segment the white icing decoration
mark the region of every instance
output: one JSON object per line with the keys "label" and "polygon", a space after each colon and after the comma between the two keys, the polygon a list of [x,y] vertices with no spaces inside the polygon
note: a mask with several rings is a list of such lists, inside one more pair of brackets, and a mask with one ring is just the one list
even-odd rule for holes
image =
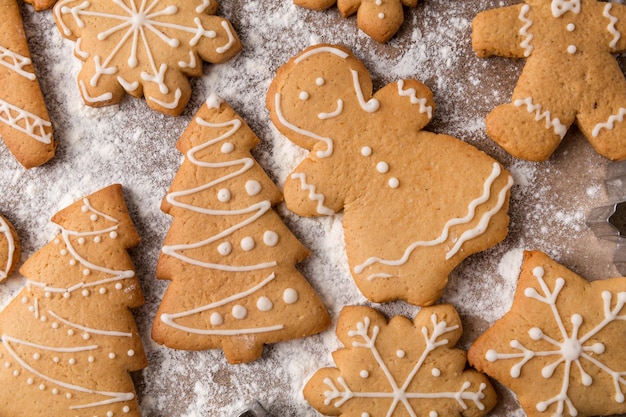
{"label": "white icing decoration", "polygon": [[222,189],[220,189],[217,194],[217,197],[219,201],[225,203],[231,200],[231,194],[229,190],[225,188]]}
{"label": "white icing decoration", "polygon": [[324,205],[325,195],[316,192],[316,186],[308,183],[307,182],[305,173],[293,173],[291,176],[292,179],[296,179],[300,180],[300,186],[303,191],[308,191],[308,198],[312,201],[317,202],[316,210],[318,214],[325,215],[332,215],[336,212],[329,208]]}
{"label": "white icing decoration", "polygon": [[196,7],[196,12],[199,14],[204,13],[206,9],[210,6],[212,0],[202,0],[203,2],[202,4]]}
{"label": "white icing decoration", "polygon": [[87,90],[87,88],[83,80],[79,80],[79,85],[81,89],[83,97],[88,103],[97,103],[106,101],[111,100],[113,96],[111,92],[106,92],[100,95],[95,97],[91,96]]}
{"label": "white icing decoration", "polygon": [[603,16],[609,19],[609,23],[607,29],[609,33],[613,35],[613,38],[609,44],[610,48],[614,48],[621,37],[621,33],[616,29],[616,23],[618,22],[618,18],[610,14],[610,11],[612,7],[612,3],[606,3],[606,4],[603,10]]}
{"label": "white icing decoration", "polygon": [[244,306],[240,305],[235,305],[232,310],[232,314],[235,319],[241,320],[246,318],[248,312],[247,310]]}
{"label": "white icing decoration", "polygon": [[[595,326],[589,325],[585,334],[579,334],[584,318],[576,312],[569,319],[572,325],[567,327],[556,303],[561,291],[566,285],[566,281],[560,277],[555,280],[554,288],[550,289],[544,278],[545,270],[541,267],[535,267],[532,272],[541,290],[529,287],[524,290],[524,295],[548,307],[560,335],[546,335],[541,328],[535,327],[529,329],[528,334],[532,340],[543,342],[541,346],[553,345],[555,349],[535,350],[524,345],[517,340],[511,340],[510,346],[520,353],[510,353],[498,352],[492,349],[488,350],[485,356],[488,361],[493,362],[500,360],[521,359],[510,368],[510,375],[514,378],[519,378],[524,366],[536,357],[554,357],[555,361],[542,368],[541,374],[544,379],[553,379],[557,368],[563,364],[563,372],[556,374],[556,378],[562,378],[562,384],[559,393],[553,397],[536,403],[536,409],[542,412],[555,403],[557,406],[555,416],[562,416],[566,405],[571,416],[576,416],[578,412],[569,397],[569,387],[572,379],[579,375],[582,386],[590,386],[594,380],[587,372],[583,364],[597,368],[593,373],[606,374],[612,379],[615,392],[614,402],[623,403],[625,399],[622,386],[626,385],[626,372],[612,369],[610,365],[603,362],[604,344],[598,341],[598,334],[614,321],[626,320],[626,314],[619,315],[626,305],[626,292],[613,293],[609,291],[603,291],[600,295],[602,299],[602,314],[592,316],[599,321]],[[572,372],[572,365],[576,365],[577,373]]]}
{"label": "white icing decoration", "polygon": [[[566,27],[566,28],[569,32],[573,32],[574,31],[576,27],[575,24],[571,23],[568,23]],[[610,3],[607,4],[610,5]]]}
{"label": "white icing decoration", "polygon": [[255,248],[256,244],[254,238],[247,236],[242,239],[240,244],[241,248],[245,251],[250,251]]}
{"label": "white icing decoration", "polygon": [[[355,266],[354,271],[358,274],[363,272],[367,267],[377,263],[390,266],[399,266],[405,264],[414,250],[419,247],[434,246],[444,243],[449,238],[449,231],[451,227],[469,223],[474,219],[477,207],[482,204],[486,203],[489,199],[491,194],[490,190],[492,185],[502,172],[500,165],[494,162],[492,172],[485,181],[482,195],[474,200],[469,204],[466,216],[459,218],[450,219],[444,226],[441,235],[435,239],[428,241],[417,241],[408,246],[402,257],[396,260],[388,260],[377,257],[371,257],[361,264]],[[465,231],[457,240],[454,246],[447,252],[446,259],[453,257],[460,249],[463,243],[483,233],[486,229],[490,220],[503,206],[506,199],[506,194],[513,184],[512,178],[508,176],[507,184],[503,186],[498,195],[498,200],[494,207],[485,213],[483,215],[479,223],[475,228]],[[368,277],[369,281],[375,278],[389,278],[390,276],[386,274],[375,274]]]}
{"label": "white icing decoration", "polygon": [[165,102],[159,99],[149,96],[146,98],[148,99],[162,107],[168,109],[174,109],[178,107],[182,93],[181,91],[178,87],[175,92],[175,94],[174,99],[170,102]]}
{"label": "white icing decoration", "polygon": [[4,269],[0,270],[0,281],[8,277],[8,271],[12,268],[13,264],[13,258],[16,248],[15,241],[12,234],[8,224],[0,215],[0,233],[5,237],[7,244],[7,251],[6,255],[8,260],[4,266]]}
{"label": "white icing decoration", "polygon": [[431,371],[432,376],[437,377],[441,376],[441,371],[437,368],[433,368]]}
{"label": "white icing decoration", "polygon": [[325,82],[324,78],[320,77],[319,77],[317,78],[316,78],[315,82],[317,86],[321,86],[325,84]]}
{"label": "white icing decoration", "polygon": [[365,157],[368,157],[372,155],[372,148],[368,146],[365,146],[361,148],[361,155]]}
{"label": "white icing decoration", "polygon": [[365,379],[369,377],[369,372],[366,370],[361,370],[359,374],[361,378]]}
{"label": "white icing decoration", "polygon": [[211,93],[209,97],[207,98],[206,103],[207,107],[211,109],[214,109],[219,110],[224,101],[221,97],[214,93]]}
{"label": "white icing decoration", "polygon": [[406,354],[407,353],[403,350],[400,349],[396,351],[396,356],[399,358],[404,358]]}
{"label": "white icing decoration", "polygon": [[109,330],[96,329],[78,324],[65,319],[61,317],[52,311],[48,311],[48,314],[53,317],[60,322],[66,325],[82,331],[100,335],[122,337],[132,337],[132,333],[128,332],[113,331]]}
{"label": "white icing decoration", "polygon": [[394,189],[398,188],[400,184],[398,179],[394,177],[393,177],[389,179],[388,184],[390,188]]}
{"label": "white icing decoration", "polygon": [[552,118],[550,111],[544,111],[542,114],[542,108],[540,104],[534,104],[531,97],[528,97],[524,99],[518,99],[514,100],[513,104],[518,107],[526,106],[528,113],[535,113],[535,120],[538,121],[545,119],[546,123],[545,122],[546,129],[552,128],[555,134],[559,135],[562,139],[565,135],[567,131],[567,127],[560,122],[559,118]]}
{"label": "white icing decoration", "polygon": [[31,59],[24,56],[8,49],[0,45],[0,64],[12,70],[22,76],[32,81],[36,80],[36,77],[33,71],[24,68],[32,64]]}
{"label": "white icing decoration", "polygon": [[318,47],[310,50],[302,54],[293,61],[298,64],[309,57],[317,54],[324,53],[330,53],[335,55],[345,60],[349,55],[345,52],[337,48],[330,46],[326,46],[322,47]]}
{"label": "white icing decoration", "polygon": [[614,127],[616,122],[622,123],[626,114],[626,108],[621,107],[616,115],[611,115],[605,123],[598,123],[592,131],[592,135],[594,138],[597,137],[602,129],[612,130]]}
{"label": "white icing decoration", "polygon": [[383,19],[385,18],[385,14],[381,12],[381,13],[378,14],[378,18],[382,20]]}
{"label": "white icing decoration", "polygon": [[574,45],[569,45],[567,48],[567,52],[570,54],[574,54],[577,50],[577,47]]}
{"label": "white icing decoration", "polygon": [[256,180],[247,180],[245,184],[245,188],[248,195],[250,196],[254,196],[258,194],[262,189],[260,182]]}
{"label": "white icing decoration", "polygon": [[212,312],[210,316],[210,324],[214,326],[218,326],[223,324],[224,322],[223,316],[220,313],[216,312]]}
{"label": "white icing decoration", "polygon": [[220,151],[224,154],[228,154],[235,150],[233,149],[235,148],[233,144],[229,142],[227,142],[222,145]]}
{"label": "white icing decoration", "polygon": [[305,101],[309,99],[310,97],[309,93],[305,91],[301,91],[299,95],[300,100]]}
{"label": "white icing decoration", "polygon": [[343,108],[343,100],[341,99],[337,99],[337,107],[334,111],[326,113],[324,112],[318,113],[318,118],[323,120],[328,119],[334,118],[342,114]]}
{"label": "white icing decoration", "polygon": [[576,14],[579,14],[581,10],[581,5],[580,0],[552,0],[551,5],[551,9],[553,17],[557,18],[561,16],[567,12],[570,11]]}
{"label": "white icing decoration", "polygon": [[258,310],[264,312],[270,311],[273,307],[273,303],[272,302],[268,297],[264,296],[261,296],[257,301],[256,305]]}
{"label": "white icing decoration", "polygon": [[218,246],[218,251],[222,256],[226,256],[230,254],[232,251],[232,245],[228,242],[224,242],[219,245]]}
{"label": "white icing decoration", "polygon": [[[52,134],[45,130],[53,125],[49,121],[0,99],[0,121],[23,133],[27,134],[29,137],[45,144],[50,144],[52,141]],[[24,127],[20,124],[24,123]]]}
{"label": "white icing decoration", "polygon": [[265,231],[263,236],[263,240],[264,244],[268,246],[273,247],[277,245],[279,240],[279,237],[277,233],[273,231]]}
{"label": "white icing decoration", "polygon": [[379,162],[378,162],[376,166],[376,169],[378,172],[383,174],[388,172],[389,170],[389,164],[383,161]]}
{"label": "white icing decoration", "polygon": [[293,304],[297,302],[299,298],[298,293],[295,289],[289,288],[288,288],[284,290],[283,295],[283,301],[287,304]]}
{"label": "white icing decoration", "polygon": [[228,37],[228,40],[226,44],[217,48],[216,47],[216,52],[221,53],[223,53],[229,50],[234,44],[236,40],[231,30],[230,31],[230,27],[226,21],[221,21],[221,25],[225,31]]}
{"label": "white icing decoration", "polygon": [[416,98],[416,91],[414,88],[404,89],[404,80],[400,80],[397,82],[398,90],[398,94],[403,97],[409,97],[411,104],[419,104],[419,113],[426,113],[430,121],[432,117],[432,106],[427,105],[427,98]]}
{"label": "white icing decoration", "polygon": [[342,376],[337,377],[336,381],[330,378],[326,378],[322,381],[329,389],[324,392],[324,404],[338,408],[353,398],[363,398],[375,403],[379,400],[388,400],[389,408],[383,415],[389,416],[404,413],[400,411],[396,413],[398,407],[403,406],[406,410],[406,415],[417,416],[416,411],[413,407],[410,400],[423,399],[447,399],[456,401],[463,410],[468,408],[466,401],[470,401],[480,410],[485,410],[485,405],[481,402],[485,397],[484,391],[487,387],[485,383],[480,383],[475,392],[470,391],[472,382],[465,380],[457,392],[438,391],[429,388],[428,392],[408,391],[412,385],[416,376],[431,353],[440,347],[448,344],[448,340],[440,337],[458,329],[458,325],[450,326],[444,321],[439,321],[434,313],[431,317],[432,327],[432,334],[428,334],[431,329],[425,326],[421,330],[425,344],[425,349],[406,377],[405,381],[397,381],[378,348],[376,343],[380,328],[376,326],[370,326],[370,320],[367,316],[360,322],[356,323],[356,329],[348,331],[348,336],[353,339],[352,345],[353,349],[365,349],[369,351],[367,355],[373,357],[387,384],[382,390],[377,392],[355,391],[348,385]]}
{"label": "white icing decoration", "polygon": [[357,97],[359,104],[364,111],[368,113],[372,113],[375,112],[379,109],[380,105],[379,101],[377,99],[373,98],[367,101],[365,101],[361,87],[359,81],[359,74],[357,70],[351,69],[353,84]]}
{"label": "white icing decoration", "polygon": [[196,56],[195,56],[194,52],[190,50],[189,53],[189,58],[190,56],[189,62],[181,61],[178,62],[179,67],[184,68],[192,68],[190,69],[196,68],[197,64]]}
{"label": "white icing decoration", "polygon": [[524,4],[521,8],[520,13],[518,17],[525,25],[519,30],[519,34],[524,38],[520,45],[524,50],[524,56],[527,57],[531,54],[534,48],[530,43],[534,36],[527,31],[532,26],[533,22],[527,17],[530,7],[528,4]]}

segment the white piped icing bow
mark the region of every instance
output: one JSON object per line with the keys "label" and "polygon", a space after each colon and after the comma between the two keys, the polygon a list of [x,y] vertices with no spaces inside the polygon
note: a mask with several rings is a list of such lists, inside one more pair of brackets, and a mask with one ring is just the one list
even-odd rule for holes
{"label": "white piped icing bow", "polygon": [[551,10],[554,17],[557,18],[569,11],[571,11],[576,14],[580,14],[581,7],[580,0],[552,0],[551,6]]}

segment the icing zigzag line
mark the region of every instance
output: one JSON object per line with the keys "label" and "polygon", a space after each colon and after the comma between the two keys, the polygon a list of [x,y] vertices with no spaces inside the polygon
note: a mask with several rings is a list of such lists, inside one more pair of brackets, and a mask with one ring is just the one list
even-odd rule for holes
{"label": "icing zigzag line", "polygon": [[404,80],[399,80],[397,84],[398,86],[398,91],[399,95],[404,97],[409,96],[411,104],[419,104],[419,112],[427,114],[429,119],[433,118],[432,117],[432,107],[425,104],[428,102],[425,98],[416,98],[416,91],[414,88],[404,89]]}
{"label": "icing zigzag line", "polygon": [[[36,140],[45,144],[51,144],[51,134],[45,132],[44,127],[51,127],[51,123],[31,113],[17,107],[5,101],[0,99],[0,120],[13,128],[26,134]],[[18,122],[23,120],[25,127],[20,126]]]}
{"label": "icing zigzag line", "polygon": [[610,22],[606,29],[613,35],[613,38],[609,44],[610,47],[613,48],[615,47],[621,36],[620,32],[616,28],[616,23],[618,22],[618,18],[610,14],[610,12],[612,5],[611,3],[607,3],[603,11],[603,16],[609,19]]}
{"label": "icing zigzag line", "polygon": [[524,36],[524,40],[519,45],[524,49],[524,56],[529,57],[534,48],[530,43],[534,36],[527,31],[533,23],[527,16],[527,14],[530,9],[529,5],[526,4],[522,6],[519,16],[519,19],[526,24],[518,31],[520,35]]}
{"label": "icing zigzag line", "polygon": [[528,113],[534,113],[536,121],[546,120],[546,129],[552,128],[555,134],[559,135],[562,139],[565,135],[567,131],[567,127],[560,122],[559,117],[551,118],[551,113],[548,111],[541,112],[542,109],[540,104],[534,104],[531,97],[528,97],[524,99],[518,99],[513,102],[514,106],[520,107],[525,105]]}
{"label": "icing zigzag line", "polygon": [[626,114],[626,108],[621,107],[618,112],[618,113],[609,117],[606,123],[599,123],[593,128],[592,135],[594,138],[597,137],[602,129],[613,130],[615,122],[620,122],[620,123],[624,121],[624,117]]}

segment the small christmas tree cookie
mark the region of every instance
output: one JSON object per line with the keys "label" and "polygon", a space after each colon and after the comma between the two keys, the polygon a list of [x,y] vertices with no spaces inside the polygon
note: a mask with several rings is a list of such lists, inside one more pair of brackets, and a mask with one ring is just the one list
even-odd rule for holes
{"label": "small christmas tree cookie", "polygon": [[304,388],[304,396],[321,414],[337,416],[409,416],[452,417],[456,416],[473,417],[484,416],[495,405],[496,395],[487,377],[473,370],[466,370],[466,353],[454,347],[462,334],[461,322],[459,316],[451,305],[439,305],[421,309],[413,322],[401,316],[394,317],[388,322],[378,311],[365,307],[346,307],[342,310],[337,326],[337,335],[345,347],[332,353],[337,368],[324,368],[315,373]]}
{"label": "small christmas tree cookie", "polygon": [[294,265],[308,256],[308,252],[289,231],[272,207],[282,200],[282,194],[249,153],[260,141],[237,114],[214,94],[199,111],[176,146],[186,156],[162,205],[162,209],[174,217],[157,266],[157,278],[171,280],[157,314],[152,333],[155,341],[173,348],[192,350],[222,348],[230,363],[250,362],[261,355],[264,344],[302,337],[320,332],[329,325],[329,317],[319,298]]}
{"label": "small christmas tree cookie", "polygon": [[147,364],[137,327],[130,309],[143,304],[143,296],[127,249],[136,245],[140,240],[128,215],[120,185],[113,185],[89,196],[60,211],[52,219],[61,229],[59,234],[25,262],[20,271],[27,279],[25,287],[0,314],[0,416],[62,417],[125,416],[141,417],[130,372],[144,368]]}
{"label": "small christmas tree cookie", "polygon": [[594,416],[626,413],[626,277],[589,282],[539,252],[526,252],[512,308],[474,343],[468,353],[470,363],[478,369],[495,378],[514,391],[528,417],[553,416]]}
{"label": "small christmas tree cookie", "polygon": [[52,126],[40,87],[34,71],[18,5],[16,0],[0,0],[0,67],[0,135],[17,160],[26,168],[30,168],[41,165],[49,160],[54,156],[57,144],[53,137]]}
{"label": "small christmas tree cookie", "polygon": [[473,47],[480,58],[495,55],[516,58],[526,58],[526,64],[515,88],[511,103],[499,106],[488,115],[486,121],[487,134],[513,156],[534,161],[547,160],[558,146],[571,125],[575,124],[599,154],[614,160],[626,160],[626,81],[618,63],[612,55],[626,51],[626,37],[621,34],[626,28],[626,6],[612,2],[602,2],[595,0],[527,0],[523,3],[479,13],[473,21]]}

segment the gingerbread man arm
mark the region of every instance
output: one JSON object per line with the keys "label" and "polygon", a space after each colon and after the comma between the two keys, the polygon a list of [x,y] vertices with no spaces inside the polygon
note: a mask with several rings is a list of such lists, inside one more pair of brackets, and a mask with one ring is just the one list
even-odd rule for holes
{"label": "gingerbread man arm", "polygon": [[523,46],[529,40],[528,27],[528,22],[526,15],[530,7],[524,4],[519,4],[513,6],[505,7],[481,12],[475,17],[472,23],[472,45],[475,52],[481,58],[492,56],[499,56],[515,58],[522,58],[527,56],[528,49]]}
{"label": "gingerbread man arm", "polygon": [[626,5],[615,3],[606,3],[603,7],[603,15],[606,19],[606,29],[610,38],[609,43],[611,53],[621,53],[626,51]]}

